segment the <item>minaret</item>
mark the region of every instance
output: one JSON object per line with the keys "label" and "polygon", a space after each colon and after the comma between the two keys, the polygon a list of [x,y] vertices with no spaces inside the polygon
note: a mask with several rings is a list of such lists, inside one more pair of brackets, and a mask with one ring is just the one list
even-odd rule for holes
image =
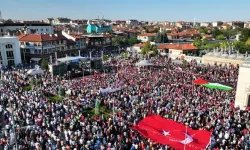
{"label": "minaret", "polygon": [[2,15],[0,10],[0,22],[3,21]]}
{"label": "minaret", "polygon": [[196,21],[194,16],[193,28],[194,26],[195,28]]}

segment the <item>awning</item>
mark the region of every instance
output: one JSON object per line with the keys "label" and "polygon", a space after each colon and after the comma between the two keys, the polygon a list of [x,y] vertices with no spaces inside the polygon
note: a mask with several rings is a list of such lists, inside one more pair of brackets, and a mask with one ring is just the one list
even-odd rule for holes
{"label": "awning", "polygon": [[37,62],[41,60],[41,58],[31,58],[31,61],[36,61]]}

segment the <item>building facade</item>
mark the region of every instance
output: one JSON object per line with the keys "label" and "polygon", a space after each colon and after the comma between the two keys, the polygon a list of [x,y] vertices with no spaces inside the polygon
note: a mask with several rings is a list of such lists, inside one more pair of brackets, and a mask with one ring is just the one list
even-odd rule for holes
{"label": "building facade", "polygon": [[51,55],[55,56],[54,55],[54,53],[57,52],[59,57],[61,56],[59,55],[67,54],[68,51],[67,46],[67,37],[66,39],[63,35],[51,34],[25,34],[27,35],[23,35],[19,36],[20,45],[21,49],[22,57],[23,55],[23,60],[26,62],[34,61],[38,62],[39,61],[43,58],[47,58]]}
{"label": "building facade", "polygon": [[0,36],[11,35],[11,36],[16,35],[23,31],[27,31],[29,33],[38,34],[42,34],[44,33],[49,34],[53,34],[54,32],[53,27],[49,24],[41,22],[26,22],[16,23],[12,22],[8,23],[9,22],[2,22],[4,23],[0,23]]}
{"label": "building facade", "polygon": [[76,49],[82,49],[86,48],[86,44],[85,39],[84,37],[80,35],[75,33],[71,33],[68,31],[69,32],[62,31],[62,35],[68,39],[69,40],[71,40],[75,42],[76,43],[75,46]]}
{"label": "building facade", "polygon": [[137,39],[141,41],[142,42],[152,41],[155,37],[155,34],[153,33],[143,33],[145,34],[141,34],[137,36]]}
{"label": "building facade", "polygon": [[235,100],[235,107],[239,107],[240,109],[245,110],[245,109],[250,107],[250,75],[249,77],[250,71],[250,58],[249,58],[245,60],[244,63],[241,64],[239,69],[239,73],[237,85]]}
{"label": "building facade", "polygon": [[87,33],[99,33],[110,32],[111,30],[111,26],[110,25],[106,25],[102,24],[103,25],[93,24],[88,24],[87,29]]}
{"label": "building facade", "polygon": [[3,66],[12,66],[17,65],[22,63],[21,58],[19,42],[18,38],[14,37],[0,37],[0,64]]}

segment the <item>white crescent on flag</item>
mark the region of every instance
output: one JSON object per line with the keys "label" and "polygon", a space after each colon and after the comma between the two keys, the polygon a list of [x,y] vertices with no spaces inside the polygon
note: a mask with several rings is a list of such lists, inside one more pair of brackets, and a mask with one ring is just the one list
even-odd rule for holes
{"label": "white crescent on flag", "polygon": [[[185,139],[183,140],[175,140],[170,138],[171,141],[179,142],[183,144],[188,144],[192,142],[193,142],[193,138],[189,135],[188,134],[183,132],[184,135],[185,133]],[[165,136],[170,136],[171,135],[169,130],[168,132],[164,130],[163,129],[162,134]]]}

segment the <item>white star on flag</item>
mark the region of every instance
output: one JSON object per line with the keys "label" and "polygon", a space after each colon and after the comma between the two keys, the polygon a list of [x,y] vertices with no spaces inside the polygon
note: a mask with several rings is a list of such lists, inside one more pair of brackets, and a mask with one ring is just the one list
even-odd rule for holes
{"label": "white star on flag", "polygon": [[166,132],[164,129],[162,134],[165,136],[171,135],[170,134],[170,132]]}

